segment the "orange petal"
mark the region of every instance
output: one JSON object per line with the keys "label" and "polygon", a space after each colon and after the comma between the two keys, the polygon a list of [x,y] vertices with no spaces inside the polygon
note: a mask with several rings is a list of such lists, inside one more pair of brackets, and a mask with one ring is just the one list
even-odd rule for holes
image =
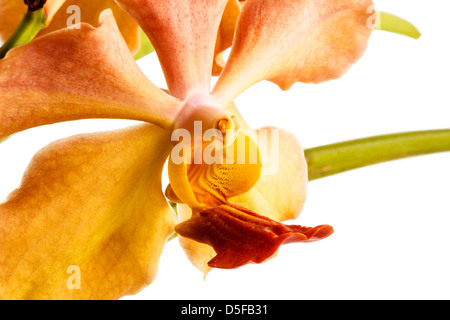
{"label": "orange petal", "polygon": [[260,0],[247,0],[242,9],[236,29],[235,40],[227,63],[213,91],[217,94],[221,101],[226,104],[252,85],[262,80],[269,80],[279,85],[282,89],[287,90],[294,82],[317,83],[340,77],[360,58],[365,50],[372,30],[367,24],[373,12],[367,9],[373,5],[371,0]]}
{"label": "orange petal", "polygon": [[217,207],[194,213],[191,219],[177,225],[175,229],[181,236],[189,238],[201,243],[207,244],[213,247],[217,254],[213,259],[208,262],[208,267],[223,268],[235,268],[251,262],[260,263],[266,260],[275,254],[281,244],[293,242],[308,242],[323,239],[333,233],[333,228],[327,225],[323,225],[312,228],[295,225],[285,225],[255,213],[241,206],[233,204],[225,204]]}
{"label": "orange petal", "polygon": [[240,14],[241,6],[238,0],[228,0],[225,10],[223,14],[222,19],[220,24],[215,47],[215,55],[213,67],[212,75],[216,76],[220,74],[223,68],[225,63],[223,57],[223,52],[231,46],[233,41],[236,24],[239,14]]}
{"label": "orange petal", "polygon": [[73,28],[60,30],[38,38],[28,44],[10,50],[4,59],[0,60],[0,123],[0,138],[22,130],[41,125],[70,120],[93,118],[116,118],[148,121],[167,128],[172,126],[179,108],[182,108],[179,102],[152,84],[138,68],[118,30],[111,11],[107,10],[102,14],[100,26],[96,28],[86,24],[80,25],[80,29]]}
{"label": "orange petal", "polygon": [[145,124],[116,131],[82,135],[56,142],[40,151],[34,158],[23,179],[21,187],[12,193],[6,202],[0,206],[0,299],[115,299],[125,295],[134,294],[152,281],[157,271],[158,261],[166,240],[173,232],[176,217],[161,191],[161,174],[165,160],[170,150],[170,133],[152,125]]}
{"label": "orange petal", "polygon": [[[215,147],[213,143],[203,148],[199,148],[192,150],[190,158],[176,159],[181,152],[174,148],[169,159],[168,169],[170,184],[170,188],[168,193],[173,192],[178,199],[192,207],[216,206],[225,203],[228,198],[244,193],[251,189],[259,179],[262,166],[258,148],[253,140],[241,131],[233,143],[225,149],[216,148],[215,152],[208,151],[209,146]],[[195,157],[196,150],[200,150],[200,157]],[[186,156],[186,149],[182,149],[183,156]],[[218,157],[210,157],[211,154]]]}
{"label": "orange petal", "polygon": [[54,15],[52,20],[48,27],[42,30],[38,35],[39,36],[60,29],[65,28],[70,20],[76,13],[71,9],[75,4],[80,10],[80,22],[85,22],[95,26],[99,21],[99,17],[100,13],[109,8],[111,9],[120,31],[133,55],[135,53],[139,50],[139,27],[135,21],[112,0],[66,0],[64,3]]}
{"label": "orange petal", "polygon": [[189,1],[167,0],[163,1],[157,0],[117,0],[118,4],[134,18],[145,32],[151,41],[158,56],[165,75],[169,90],[172,95],[180,99],[185,99],[194,93],[210,93],[210,80],[213,62],[215,44],[221,19],[227,0],[199,0]]}
{"label": "orange petal", "polygon": [[[0,0],[0,42],[5,42],[10,36],[16,28],[21,20],[23,16],[26,12],[28,7],[24,3],[24,1],[18,0]],[[47,21],[50,22],[55,14],[59,9],[65,0],[47,0],[44,7],[46,13]]]}

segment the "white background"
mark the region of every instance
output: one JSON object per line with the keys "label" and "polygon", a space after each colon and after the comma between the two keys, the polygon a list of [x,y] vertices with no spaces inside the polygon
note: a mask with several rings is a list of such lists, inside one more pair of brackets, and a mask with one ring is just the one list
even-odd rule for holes
{"label": "white background", "polygon": [[[307,203],[300,217],[292,223],[310,226],[330,223],[336,232],[325,240],[308,244],[291,244],[281,247],[278,257],[260,265],[248,265],[235,270],[212,270],[203,281],[203,275],[188,262],[176,239],[167,244],[161,259],[159,274],[154,283],[139,294],[126,299],[450,299],[450,196],[450,152],[396,161],[356,170],[309,183]],[[235,101],[248,123],[254,128],[271,125],[287,129],[294,133],[305,148],[356,138],[403,131],[450,128],[450,98],[449,94],[450,48],[448,29],[448,15],[450,4],[448,0],[419,1],[413,0],[380,0],[375,2],[378,9],[399,15],[413,22],[422,31],[422,37],[418,40],[379,31],[374,32],[365,56],[341,79],[318,85],[295,84],[289,92],[282,92],[275,85],[265,82],[252,87]],[[0,145],[0,198],[4,199],[12,189],[18,186],[23,172],[34,153],[48,143],[58,138],[78,133],[96,131],[129,125],[130,121],[88,120],[60,124],[32,129],[16,135]],[[154,54],[138,62],[153,83],[166,87],[155,56]]]}

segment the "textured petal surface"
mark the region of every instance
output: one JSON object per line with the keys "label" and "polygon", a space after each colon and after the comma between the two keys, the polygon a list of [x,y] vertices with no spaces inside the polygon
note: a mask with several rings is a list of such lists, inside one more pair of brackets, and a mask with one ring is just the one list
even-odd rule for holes
{"label": "textured petal surface", "polygon": [[[166,157],[170,150],[170,134],[155,126],[146,124],[116,131],[82,135],[55,142],[42,150],[35,156],[23,179],[21,187],[12,193],[0,209],[0,299],[112,299],[135,293],[150,283],[156,274],[159,257],[166,240],[172,234],[176,216],[161,192],[161,173]],[[73,287],[72,278],[77,275],[71,270],[79,270],[79,288]]]}
{"label": "textured petal surface", "polygon": [[340,77],[360,58],[365,50],[372,30],[367,24],[373,12],[368,8],[374,4],[369,0],[247,0],[239,18],[235,38],[230,56],[214,90],[218,97],[226,104],[252,85],[263,80],[269,80],[279,85],[285,91],[296,81],[318,83]]}
{"label": "textured petal surface", "polygon": [[242,132],[240,132],[234,143],[225,149],[221,150],[217,148],[217,154],[221,158],[212,158],[213,163],[208,163],[208,158],[212,153],[207,152],[208,146],[199,151],[203,151],[201,160],[198,164],[195,160],[195,151],[191,152],[191,157],[178,164],[174,159],[174,154],[171,155],[168,167],[170,187],[178,198],[184,203],[188,204],[192,207],[216,206],[225,203],[228,198],[244,193],[251,189],[257,182],[260,176],[262,165],[258,148],[253,140],[247,135]]}
{"label": "textured petal surface", "polygon": [[100,27],[95,28],[83,23],[79,29],[74,28],[61,30],[38,38],[28,44],[10,50],[4,59],[0,60],[0,138],[22,130],[41,125],[64,121],[91,118],[118,118],[148,121],[164,127],[171,127],[179,106],[179,102],[152,84],[138,68],[118,30],[111,12],[107,10],[102,14]]}
{"label": "textured petal surface", "polygon": [[208,262],[209,267],[229,269],[239,267],[250,262],[261,263],[275,254],[281,244],[292,242],[307,242],[319,240],[327,237],[333,233],[333,228],[327,225],[323,225],[312,228],[295,225],[286,225],[257,214],[246,208],[238,205],[228,203],[220,206],[194,213],[190,219],[176,226],[175,230],[182,236],[192,239],[198,242],[207,244],[213,247],[217,254],[213,259]]}
{"label": "textured petal surface", "polygon": [[132,16],[146,33],[154,46],[162,66],[170,93],[176,97],[182,99],[189,97],[193,92],[208,93],[210,89],[210,79],[212,70],[215,46],[218,30],[227,0],[192,0],[188,1],[168,0],[163,1],[157,0],[118,0],[119,5]]}
{"label": "textured petal surface", "polygon": [[241,6],[238,0],[229,0],[225,8],[219,28],[215,49],[215,55],[212,75],[216,76],[220,74],[225,64],[223,56],[223,52],[231,46],[233,42],[234,34],[236,26],[236,23],[240,13]]}

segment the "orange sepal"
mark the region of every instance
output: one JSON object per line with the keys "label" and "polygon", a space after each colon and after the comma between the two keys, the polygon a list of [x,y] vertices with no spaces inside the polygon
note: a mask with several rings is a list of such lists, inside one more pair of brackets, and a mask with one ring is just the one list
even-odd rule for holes
{"label": "orange sepal", "polygon": [[170,93],[174,96],[182,100],[191,96],[193,92],[202,93],[210,93],[210,81],[213,63],[215,45],[220,23],[228,0],[193,0],[189,1],[167,0],[117,0],[118,4],[134,18],[149,38],[153,45],[160,61]]}
{"label": "orange sepal", "polygon": [[338,78],[344,74],[363,54],[367,46],[369,37],[372,31],[368,23],[373,12],[369,10],[374,3],[370,0],[246,0],[238,20],[232,50],[222,73],[213,91],[224,105],[235,99],[239,94],[257,82],[264,80],[272,81],[285,91],[295,82],[318,83]]}
{"label": "orange sepal", "polygon": [[231,46],[233,42],[234,34],[236,26],[236,23],[240,13],[241,6],[238,0],[229,0],[225,8],[219,28],[219,31],[217,37],[215,49],[215,56],[213,65],[212,76],[218,76],[221,72],[225,64],[223,56],[223,52]]}
{"label": "orange sepal", "polygon": [[96,27],[83,23],[79,25],[79,29],[71,28],[62,29],[36,39],[27,44],[14,48],[8,52],[5,58],[0,60],[0,138],[29,128],[64,121],[95,118],[112,118],[138,120],[154,123],[166,128],[170,128],[181,105],[178,101],[164,92],[149,81],[136,64],[118,29],[110,9],[104,11],[100,17],[100,25]]}

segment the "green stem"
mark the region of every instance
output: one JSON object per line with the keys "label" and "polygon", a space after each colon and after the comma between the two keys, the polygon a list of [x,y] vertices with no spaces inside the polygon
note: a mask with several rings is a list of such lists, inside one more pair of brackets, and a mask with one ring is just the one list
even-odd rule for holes
{"label": "green stem", "polygon": [[146,35],[142,29],[140,31],[140,48],[138,52],[134,55],[134,59],[137,60],[141,59],[143,57],[154,51],[154,48],[149,39]]}
{"label": "green stem", "polygon": [[420,31],[411,23],[404,19],[389,13],[383,12],[379,12],[379,14],[375,28],[377,30],[381,30],[395,33],[400,34],[416,39],[418,39],[421,35]]}
{"label": "green stem", "polygon": [[33,39],[37,35],[40,30],[46,26],[46,18],[45,11],[43,8],[35,11],[27,10],[19,25],[7,41],[3,45],[0,49],[0,59],[4,57],[9,50],[20,45],[27,43]]}
{"label": "green stem", "polygon": [[314,180],[332,175],[350,170],[383,162],[415,156],[441,152],[450,151],[450,129],[439,130],[419,131],[384,135],[338,143],[313,148],[305,150],[305,155],[308,163],[309,181]]}

